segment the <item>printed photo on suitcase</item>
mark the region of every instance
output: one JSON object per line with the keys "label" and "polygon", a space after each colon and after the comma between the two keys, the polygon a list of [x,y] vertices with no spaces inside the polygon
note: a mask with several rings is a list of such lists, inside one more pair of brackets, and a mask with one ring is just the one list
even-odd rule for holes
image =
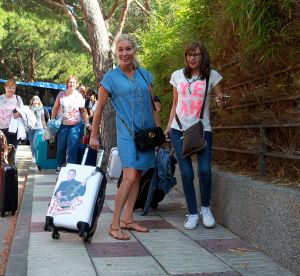
{"label": "printed photo on suitcase", "polygon": [[119,178],[120,176],[122,171],[122,167],[120,158],[118,154],[118,150],[117,147],[113,147],[111,150],[108,163],[107,170],[109,177],[114,178]]}
{"label": "printed photo on suitcase", "polygon": [[102,149],[98,151],[97,160],[97,167],[84,165],[89,149],[87,146],[84,155],[83,160],[81,165],[75,164],[68,164],[64,167],[62,167],[58,177],[51,201],[48,208],[46,219],[45,230],[52,230],[52,238],[59,239],[60,236],[59,231],[77,232],[84,242],[91,242],[92,237],[96,229],[98,218],[102,210],[105,195],[106,181],[105,173],[100,168],[103,156],[103,151]]}

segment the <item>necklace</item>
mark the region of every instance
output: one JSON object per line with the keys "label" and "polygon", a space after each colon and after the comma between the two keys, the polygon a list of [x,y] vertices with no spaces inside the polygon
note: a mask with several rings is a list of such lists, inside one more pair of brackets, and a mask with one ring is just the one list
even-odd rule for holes
{"label": "necklace", "polygon": [[191,81],[189,81],[189,79],[185,76],[186,79],[189,84],[188,89],[188,90],[191,96],[192,92],[191,89],[191,85],[195,82],[200,79],[200,74],[195,78],[192,77]]}

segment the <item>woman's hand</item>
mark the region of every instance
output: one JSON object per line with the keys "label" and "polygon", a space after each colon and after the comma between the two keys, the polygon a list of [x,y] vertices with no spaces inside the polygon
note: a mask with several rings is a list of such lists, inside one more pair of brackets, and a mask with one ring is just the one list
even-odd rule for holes
{"label": "woman's hand", "polygon": [[165,131],[164,132],[166,139],[168,142],[170,140],[169,136],[170,130],[171,132],[171,127],[167,127]]}
{"label": "woman's hand", "polygon": [[224,95],[222,94],[220,94],[215,97],[215,98],[217,105],[217,106],[221,108],[225,106],[226,102],[225,101]]}
{"label": "woman's hand", "polygon": [[100,145],[98,137],[92,136],[90,138],[89,144],[90,148],[95,149],[93,150],[98,150],[100,147]]}
{"label": "woman's hand", "polygon": [[21,116],[22,115],[18,112],[13,112],[13,115],[14,119],[20,118]]}

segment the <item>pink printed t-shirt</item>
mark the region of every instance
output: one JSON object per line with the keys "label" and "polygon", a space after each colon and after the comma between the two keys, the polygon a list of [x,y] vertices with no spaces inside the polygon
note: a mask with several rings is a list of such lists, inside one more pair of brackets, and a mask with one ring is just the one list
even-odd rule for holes
{"label": "pink printed t-shirt", "polygon": [[[203,102],[205,92],[206,84],[206,79],[202,80],[196,77],[187,80],[183,73],[183,69],[180,69],[173,72],[170,82],[177,90],[178,94],[178,100],[176,110],[176,112],[182,125],[183,131],[189,127],[198,122]],[[210,100],[212,88],[219,83],[222,77],[217,71],[211,69],[207,94],[205,104],[203,117],[202,121],[204,126],[204,131],[211,131],[211,127],[209,115],[210,111]],[[171,127],[175,129],[180,130],[180,129],[174,117],[172,122]]]}
{"label": "pink printed t-shirt", "polygon": [[[24,105],[20,96],[13,95],[12,97],[6,97],[6,94],[4,94],[0,96],[0,129],[4,129],[9,128],[10,121],[12,117],[13,111],[16,107],[20,106],[21,107]],[[16,97],[18,97],[18,101],[17,99]]]}
{"label": "pink printed t-shirt", "polygon": [[81,116],[80,109],[84,107],[85,103],[83,96],[76,90],[77,91],[73,91],[70,95],[66,95],[65,91],[61,91],[57,96],[56,100],[60,101],[60,107],[61,105],[60,111],[60,115],[63,111],[64,115],[62,121],[63,126],[64,125],[74,125],[78,124],[81,120]]}

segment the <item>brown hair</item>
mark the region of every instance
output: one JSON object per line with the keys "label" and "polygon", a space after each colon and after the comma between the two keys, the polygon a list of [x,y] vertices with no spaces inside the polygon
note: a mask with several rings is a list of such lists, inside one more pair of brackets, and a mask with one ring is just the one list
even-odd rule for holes
{"label": "brown hair", "polygon": [[68,89],[68,84],[69,80],[73,78],[74,79],[76,80],[77,86],[78,88],[78,81],[77,77],[76,77],[72,75],[71,75],[67,78],[66,83],[66,89]]}
{"label": "brown hair", "polygon": [[4,86],[6,87],[9,86],[17,86],[16,81],[14,79],[10,79],[6,81]]}
{"label": "brown hair", "polygon": [[184,51],[185,56],[185,60],[184,75],[189,78],[193,77],[192,76],[191,73],[191,69],[188,64],[187,60],[187,56],[188,54],[193,52],[198,48],[199,48],[202,54],[202,57],[201,62],[199,66],[200,76],[202,80],[208,76],[209,76],[211,68],[211,64],[209,55],[207,50],[205,46],[199,41],[194,41],[187,45]]}

